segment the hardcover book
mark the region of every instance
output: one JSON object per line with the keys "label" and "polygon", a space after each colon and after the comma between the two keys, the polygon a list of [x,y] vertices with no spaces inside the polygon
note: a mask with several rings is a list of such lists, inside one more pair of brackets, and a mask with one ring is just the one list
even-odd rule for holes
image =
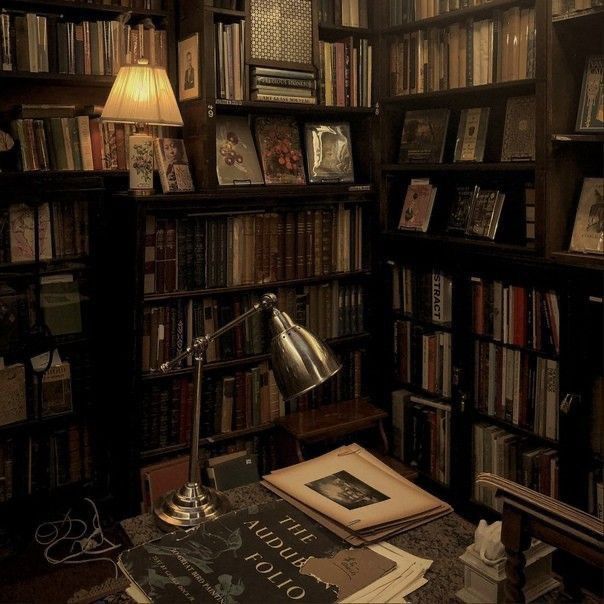
{"label": "hardcover book", "polygon": [[216,121],[216,156],[217,176],[220,185],[264,184],[264,182],[247,117],[230,117],[219,115]]}
{"label": "hardcover book", "polygon": [[451,204],[448,217],[447,230],[450,232],[465,233],[468,225],[468,221],[474,199],[479,190],[479,186],[458,186],[456,189],[456,195]]}
{"label": "hardcover book", "polygon": [[536,112],[534,96],[508,98],[507,104],[501,157],[501,162],[522,161],[535,161],[535,122]]}
{"label": "hardcover book", "polygon": [[70,363],[64,362],[59,365],[53,366],[43,375],[42,382],[42,392],[40,416],[47,417],[67,413],[72,411],[72,395]]}
{"label": "hardcover book", "polygon": [[583,184],[576,214],[570,246],[570,251],[604,254],[604,178],[585,178]]}
{"label": "hardcover book", "polygon": [[454,162],[483,162],[490,107],[482,107],[480,108],[468,108],[461,111],[454,157]]}
{"label": "hardcover book", "polygon": [[162,189],[164,193],[193,191],[194,189],[185,148],[183,140],[171,138],[160,138],[154,140],[156,164],[159,173]]}
{"label": "hardcover book", "polygon": [[576,130],[579,132],[604,132],[604,81],[603,77],[604,69],[604,55],[594,55],[587,58],[583,78],[576,124]]}
{"label": "hardcover book", "polygon": [[427,231],[431,215],[437,188],[431,185],[428,179],[412,179],[410,185],[408,186],[398,227],[400,229],[418,230],[423,232]]}
{"label": "hardcover book", "polygon": [[473,203],[466,233],[473,236],[491,239],[495,238],[505,194],[495,190],[479,190],[475,196]]}
{"label": "hardcover book", "polygon": [[306,178],[297,122],[293,119],[284,117],[257,117],[255,124],[255,133],[257,146],[260,154],[266,184],[306,184]]}
{"label": "hardcover book", "polygon": [[2,403],[0,406],[0,426],[4,426],[13,423],[27,420],[26,390],[25,369],[23,364],[17,364],[0,369],[0,392],[2,392]]}
{"label": "hardcover book", "polygon": [[[24,204],[14,204],[9,207],[10,235],[10,252],[11,262],[33,261],[36,257],[35,232],[34,218],[35,214],[34,208]],[[47,260],[52,258],[52,245],[50,211],[49,203],[42,203],[38,209],[38,251],[40,260]]]}
{"label": "hardcover book", "polygon": [[[236,511],[206,522],[194,530],[174,532],[120,554],[118,565],[127,576],[154,604],[202,601],[241,602],[264,601],[274,603],[293,601],[319,603],[337,602],[339,595],[349,595],[392,570],[397,564],[367,549],[348,549],[346,544],[285,501],[279,500]],[[312,572],[303,569],[309,558],[313,560]],[[349,570],[337,577],[337,568]]]}
{"label": "hardcover book", "polygon": [[305,128],[305,139],[309,179],[310,183],[339,182],[349,183],[354,182],[353,162],[350,128],[349,123],[330,124],[306,123]]}
{"label": "hardcover book", "polygon": [[400,163],[414,162],[429,163],[442,163],[443,154],[450,112],[449,109],[424,109],[406,111],[401,139],[399,158]]}

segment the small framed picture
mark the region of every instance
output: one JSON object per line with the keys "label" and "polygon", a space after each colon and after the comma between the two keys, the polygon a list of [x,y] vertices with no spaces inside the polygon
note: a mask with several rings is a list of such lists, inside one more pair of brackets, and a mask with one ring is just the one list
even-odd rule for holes
{"label": "small framed picture", "polygon": [[200,77],[199,44],[199,34],[196,33],[188,37],[178,43],[178,59],[179,81],[179,101],[195,99],[200,97]]}

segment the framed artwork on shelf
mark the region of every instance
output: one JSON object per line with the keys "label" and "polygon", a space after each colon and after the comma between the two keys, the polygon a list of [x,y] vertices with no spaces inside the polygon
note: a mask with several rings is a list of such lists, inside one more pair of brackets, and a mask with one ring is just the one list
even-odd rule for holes
{"label": "framed artwork on shelf", "polygon": [[449,119],[450,109],[427,109],[407,111],[405,115],[399,154],[399,163],[442,163],[444,147]]}
{"label": "framed artwork on shelf", "polygon": [[354,175],[350,127],[348,123],[329,124],[307,123],[305,127],[305,137],[307,161],[310,183],[354,183]]}
{"label": "framed artwork on shelf", "polygon": [[192,192],[194,189],[185,148],[182,139],[166,138],[154,140],[155,148],[156,166],[159,173],[163,193],[184,192]]}
{"label": "framed artwork on shelf", "polygon": [[178,61],[179,101],[195,99],[200,98],[200,82],[199,39],[199,34],[196,33],[178,42]]}
{"label": "framed artwork on shelf", "polygon": [[604,82],[603,78],[604,62],[604,55],[593,55],[587,58],[584,72],[577,116],[576,127],[576,132],[595,133],[600,133],[604,132]]}
{"label": "framed artwork on shelf", "polygon": [[593,253],[604,254],[604,178],[585,178],[583,184],[575,218],[570,247],[570,251],[586,253]]}

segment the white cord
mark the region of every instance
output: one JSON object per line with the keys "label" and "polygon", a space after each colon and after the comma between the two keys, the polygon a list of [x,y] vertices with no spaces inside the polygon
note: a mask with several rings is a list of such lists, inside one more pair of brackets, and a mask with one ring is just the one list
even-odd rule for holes
{"label": "white cord", "polygon": [[[92,522],[92,532],[86,537],[88,526],[83,520],[70,518],[71,508],[65,515],[61,521],[52,521],[43,523],[37,527],[34,538],[38,544],[45,545],[44,556],[48,563],[54,565],[63,563],[68,564],[80,564],[103,561],[108,561],[114,566],[116,579],[118,575],[118,568],[114,561],[108,557],[82,559],[81,556],[98,556],[122,547],[111,542],[104,536],[97,507],[90,498],[83,499],[91,504],[94,512]],[[54,558],[50,553],[51,549],[63,541],[72,541],[69,554],[62,558]],[[82,529],[77,536],[69,536],[79,523]],[[60,535],[61,528],[66,525],[66,530],[64,534]],[[79,550],[74,552],[75,545],[79,545]]]}

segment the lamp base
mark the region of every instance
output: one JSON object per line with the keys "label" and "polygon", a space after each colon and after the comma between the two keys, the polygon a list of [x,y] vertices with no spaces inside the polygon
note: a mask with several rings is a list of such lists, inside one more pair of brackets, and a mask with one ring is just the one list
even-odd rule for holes
{"label": "lamp base", "polygon": [[213,519],[231,510],[231,504],[227,497],[222,493],[194,482],[188,482],[179,489],[168,493],[158,504],[154,509],[155,521],[163,530],[173,530],[177,528],[187,529],[196,527],[202,524],[207,520]]}

